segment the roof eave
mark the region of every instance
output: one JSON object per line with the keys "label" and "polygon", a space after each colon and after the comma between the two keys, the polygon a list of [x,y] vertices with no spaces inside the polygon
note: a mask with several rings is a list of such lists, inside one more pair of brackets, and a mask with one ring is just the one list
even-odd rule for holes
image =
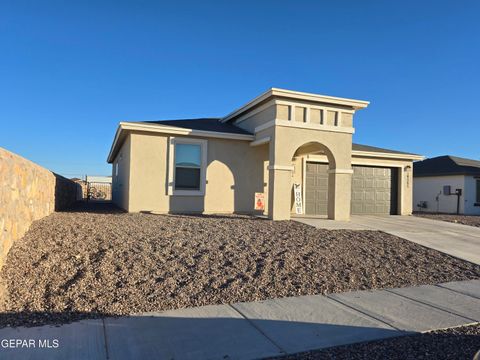
{"label": "roof eave", "polygon": [[128,122],[120,122],[111,147],[107,160],[108,163],[112,163],[120,145],[121,145],[122,134],[127,131],[141,131],[166,134],[171,135],[177,135],[205,137],[228,139],[234,140],[253,141],[254,135],[221,132],[200,130],[155,124],[134,123]]}
{"label": "roof eave", "polygon": [[398,153],[380,152],[360,151],[356,150],[352,150],[352,155],[370,157],[377,157],[386,158],[397,159],[410,160],[414,161],[417,160],[424,160],[425,158],[424,156],[420,155],[405,153]]}
{"label": "roof eave", "polygon": [[421,174],[415,173],[415,169],[414,171],[414,177],[427,177],[446,176],[472,176],[477,177],[475,176],[480,176],[480,172],[476,173],[462,172],[447,172],[429,173]]}

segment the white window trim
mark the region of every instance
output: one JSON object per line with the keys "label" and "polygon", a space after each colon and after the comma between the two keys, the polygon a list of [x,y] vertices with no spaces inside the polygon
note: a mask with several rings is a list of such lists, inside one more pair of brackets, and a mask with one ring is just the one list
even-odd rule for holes
{"label": "white window trim", "polygon": [[[168,165],[168,179],[167,194],[175,196],[205,196],[206,180],[207,156],[207,147],[208,141],[201,139],[194,139],[182,137],[169,137],[169,148],[168,155],[169,153]],[[201,145],[201,158],[200,181],[200,190],[176,190],[175,187],[175,144],[186,144]]]}

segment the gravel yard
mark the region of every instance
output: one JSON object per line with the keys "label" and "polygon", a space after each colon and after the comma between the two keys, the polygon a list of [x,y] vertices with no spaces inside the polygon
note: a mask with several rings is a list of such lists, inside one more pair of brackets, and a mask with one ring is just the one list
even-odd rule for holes
{"label": "gravel yard", "polygon": [[435,220],[443,221],[462,224],[471,226],[480,227],[480,216],[470,215],[460,215],[442,214],[438,214],[422,213],[416,212],[418,213],[414,213],[415,216],[427,218]]}
{"label": "gravel yard", "polygon": [[6,289],[6,299],[0,319],[0,326],[33,325],[47,323],[62,323],[82,318],[109,315],[120,315],[204,305],[261,300],[270,298],[376,288],[397,287],[480,278],[480,267],[423,247],[391,235],[376,231],[328,231],[291,221],[276,222],[244,216],[205,216],[130,214],[112,211],[107,207],[102,211],[78,211],[55,213],[34,223],[28,233],[12,247],[1,275]]}
{"label": "gravel yard", "polygon": [[279,358],[283,360],[325,360],[329,359],[342,360],[382,360],[386,359],[393,360],[415,360],[419,359],[446,360],[471,360],[480,348],[480,324],[473,325],[434,331],[422,334],[406,336],[384,340],[355,344]]}

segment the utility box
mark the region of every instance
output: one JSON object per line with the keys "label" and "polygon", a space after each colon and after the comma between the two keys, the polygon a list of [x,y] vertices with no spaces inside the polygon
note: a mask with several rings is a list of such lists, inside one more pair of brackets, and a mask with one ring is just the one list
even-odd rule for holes
{"label": "utility box", "polygon": [[443,186],[443,194],[449,196],[447,195],[451,195],[451,187],[450,185],[447,185]]}
{"label": "utility box", "polygon": [[428,207],[428,202],[426,201],[418,201],[420,202],[416,205],[421,209],[427,209]]}

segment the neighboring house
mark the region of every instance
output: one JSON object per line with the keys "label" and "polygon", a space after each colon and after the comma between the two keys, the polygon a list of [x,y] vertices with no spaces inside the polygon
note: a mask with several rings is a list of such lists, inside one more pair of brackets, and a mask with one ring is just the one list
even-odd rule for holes
{"label": "neighboring house", "polygon": [[[162,213],[263,213],[275,220],[289,219],[295,211],[313,215],[328,215],[329,219],[348,220],[351,214],[412,214],[412,161],[424,159],[417,155],[362,145],[352,144],[354,113],[368,106],[369,102],[279,89],[271,89],[222,118],[132,122],[120,122],[107,161],[113,164],[113,201],[129,212],[148,211]],[[255,205],[261,205],[260,197],[265,200],[264,210],[256,210]],[[294,201],[293,184],[301,186]]]}
{"label": "neighboring house", "polygon": [[480,161],[450,156],[442,156],[428,159],[414,163],[414,209],[429,212],[452,213],[456,213],[472,215],[480,215]]}
{"label": "neighboring house", "polygon": [[111,184],[112,182],[112,176],[93,176],[87,175],[86,177],[86,181],[92,183],[92,182],[97,183],[107,183]]}

